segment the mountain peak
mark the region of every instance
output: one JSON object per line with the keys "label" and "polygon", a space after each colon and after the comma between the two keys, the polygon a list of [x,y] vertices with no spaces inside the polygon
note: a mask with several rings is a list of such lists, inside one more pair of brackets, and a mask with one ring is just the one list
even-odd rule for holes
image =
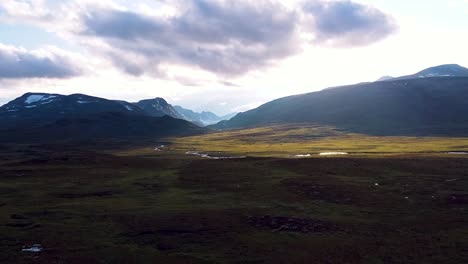
{"label": "mountain peak", "polygon": [[421,78],[426,77],[441,77],[448,76],[459,77],[464,76],[462,77],[468,76],[468,69],[457,64],[444,64],[446,65],[442,65],[431,67],[417,73],[416,75]]}
{"label": "mountain peak", "polygon": [[391,76],[383,76],[376,81],[385,81],[390,80],[395,78]]}
{"label": "mountain peak", "polygon": [[135,104],[138,106],[149,115],[151,116],[160,117],[167,115],[176,118],[183,119],[179,114],[165,99],[158,97],[157,98],[151,99],[142,100]]}
{"label": "mountain peak", "polygon": [[466,68],[457,64],[444,64],[442,65],[434,66],[423,70],[414,74],[393,78],[389,76],[385,76],[376,81],[400,80],[414,79],[421,78],[446,77],[468,77],[468,68]]}
{"label": "mountain peak", "polygon": [[145,99],[138,102],[139,103],[148,103],[162,105],[162,106],[169,105],[169,104],[165,99],[160,97],[155,97],[157,98],[149,99]]}
{"label": "mountain peak", "polygon": [[1,107],[8,112],[16,112],[22,109],[29,109],[34,108],[48,104],[61,99],[63,96],[58,94],[38,93],[28,92],[19,97]]}

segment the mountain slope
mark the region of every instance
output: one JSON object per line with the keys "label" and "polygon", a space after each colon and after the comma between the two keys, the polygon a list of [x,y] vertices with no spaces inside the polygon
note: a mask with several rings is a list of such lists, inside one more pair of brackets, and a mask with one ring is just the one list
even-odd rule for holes
{"label": "mountain slope", "polygon": [[221,120],[228,120],[232,118],[238,114],[237,112],[233,112],[235,113],[231,113],[220,117]]}
{"label": "mountain slope", "polygon": [[56,94],[34,93],[28,93],[0,107],[0,122],[2,126],[0,130],[0,141],[28,142],[58,140],[114,139],[121,139],[156,138],[165,136],[190,135],[204,132],[205,130],[184,120],[176,119],[168,116],[160,117],[154,117],[147,114],[144,110],[137,106],[124,101],[117,101],[77,94],[67,96]]}
{"label": "mountain slope", "polygon": [[0,141],[7,142],[20,142],[25,143],[38,142],[65,141],[108,140],[153,140],[164,137],[175,136],[185,136],[203,133],[205,130],[184,120],[176,119],[168,116],[160,117],[138,116],[130,116],[115,112],[111,113],[101,113],[90,116],[62,118],[50,123],[39,126],[30,127],[19,130],[15,129],[0,130],[1,137]]}
{"label": "mountain slope", "polygon": [[278,123],[299,123],[303,122],[330,125],[350,131],[378,135],[468,135],[468,78],[458,77],[441,77],[439,78],[424,78],[367,83],[327,89],[317,92],[287,97],[270,102],[250,111],[239,114],[230,120],[216,124],[213,128],[224,129],[250,127]]}

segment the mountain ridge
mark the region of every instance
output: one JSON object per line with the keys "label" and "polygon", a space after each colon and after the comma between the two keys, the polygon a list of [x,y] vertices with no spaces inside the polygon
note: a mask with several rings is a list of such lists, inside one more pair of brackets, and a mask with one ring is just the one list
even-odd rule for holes
{"label": "mountain ridge", "polygon": [[448,77],[468,77],[468,68],[466,68],[457,64],[445,64],[441,65],[430,67],[411,75],[407,75],[398,77],[384,76],[377,80],[378,81],[401,80],[420,78],[425,78]]}
{"label": "mountain ridge", "polygon": [[26,93],[21,96],[0,107],[0,122],[2,126],[0,130],[0,141],[22,142],[52,140],[80,140],[96,138],[122,139],[143,138],[155,138],[178,135],[190,135],[202,133],[208,131],[187,121],[163,114],[159,116],[153,116],[136,104],[124,101],[112,100],[80,94],[65,95],[42,93]]}
{"label": "mountain ridge", "polygon": [[252,110],[240,114],[228,121],[221,122],[209,128],[216,129],[227,129],[251,127],[279,123],[310,123],[330,125],[353,132],[375,135],[468,135],[468,77],[440,77],[438,78],[425,78],[394,80],[382,82],[364,83],[325,89],[321,91],[285,97],[274,100]]}

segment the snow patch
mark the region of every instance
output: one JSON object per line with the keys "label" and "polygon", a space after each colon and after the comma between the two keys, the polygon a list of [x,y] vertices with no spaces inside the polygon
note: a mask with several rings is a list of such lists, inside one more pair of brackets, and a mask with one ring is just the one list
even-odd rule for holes
{"label": "snow patch", "polygon": [[311,157],[311,154],[297,154],[299,155],[295,155],[295,157]]}
{"label": "snow patch", "polygon": [[35,244],[29,247],[23,247],[21,251],[24,252],[38,253],[43,251],[43,248],[41,244]]}
{"label": "snow patch", "polygon": [[41,100],[40,104],[41,102],[41,105],[48,104],[54,101],[55,100],[51,100],[47,101]]}
{"label": "snow patch", "polygon": [[55,98],[58,96],[50,95],[31,95],[27,97],[25,101],[26,104],[31,104],[40,101],[44,101]]}
{"label": "snow patch", "polygon": [[158,101],[157,104],[158,105],[152,104],[152,107],[158,110],[162,110],[162,108],[159,103]]}
{"label": "snow patch", "polygon": [[455,155],[468,155],[468,152],[449,152],[446,154]]}
{"label": "snow patch", "polygon": [[44,99],[44,95],[31,95],[27,97],[25,101],[26,104],[29,104],[42,100],[43,97]]}
{"label": "snow patch", "polygon": [[134,111],[134,110],[131,106],[127,105],[124,105],[127,110],[130,111]]}
{"label": "snow patch", "polygon": [[34,108],[38,106],[36,105],[32,105],[28,106],[25,106],[25,108]]}
{"label": "snow patch", "polygon": [[91,103],[93,102],[87,101],[77,101],[77,103],[82,104],[86,104]]}

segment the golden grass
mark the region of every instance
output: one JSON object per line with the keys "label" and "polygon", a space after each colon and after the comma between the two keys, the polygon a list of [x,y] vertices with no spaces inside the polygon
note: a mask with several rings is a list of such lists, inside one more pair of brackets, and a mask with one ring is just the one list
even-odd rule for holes
{"label": "golden grass", "polygon": [[[437,153],[445,153],[451,151],[468,151],[468,138],[434,137],[372,136],[348,133],[329,127],[297,124],[293,125],[276,125],[256,128],[215,132],[197,136],[174,138],[168,139],[171,143],[168,150],[173,153],[182,153],[188,151],[197,151],[207,153],[218,153],[228,155],[242,155],[266,157],[288,157],[301,154],[318,154],[324,152],[347,152],[351,154],[374,154]],[[125,155],[159,155],[164,153],[157,153],[151,148],[130,150],[118,154]]]}

